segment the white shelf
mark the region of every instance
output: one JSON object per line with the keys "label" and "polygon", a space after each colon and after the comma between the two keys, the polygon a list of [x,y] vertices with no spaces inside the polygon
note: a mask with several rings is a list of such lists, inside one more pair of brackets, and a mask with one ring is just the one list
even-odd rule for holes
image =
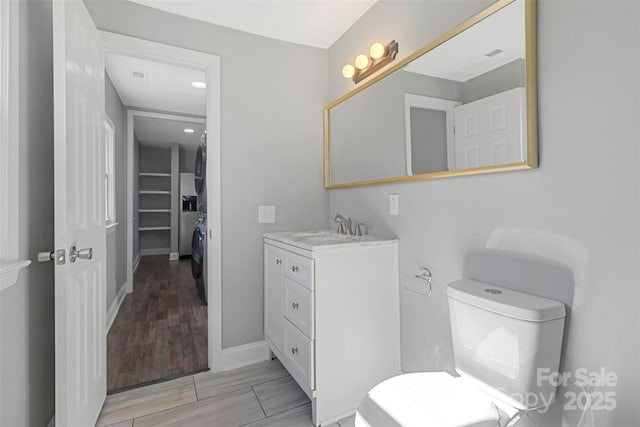
{"label": "white shelf", "polygon": [[148,173],[142,172],[138,174],[140,175],[138,176],[142,176],[159,177],[171,177],[171,174],[169,173]]}
{"label": "white shelf", "polygon": [[171,230],[171,227],[169,226],[160,226],[156,227],[141,227],[140,226],[139,231],[156,231]]}
{"label": "white shelf", "polygon": [[139,194],[171,194],[171,191],[155,190],[141,190],[140,189]]}
{"label": "white shelf", "polygon": [[139,212],[142,213],[168,213],[172,211],[169,209],[139,209]]}

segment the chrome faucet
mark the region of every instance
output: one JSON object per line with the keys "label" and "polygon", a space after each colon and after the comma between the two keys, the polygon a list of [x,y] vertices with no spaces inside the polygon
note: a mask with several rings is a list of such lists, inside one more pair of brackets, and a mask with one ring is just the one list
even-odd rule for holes
{"label": "chrome faucet", "polygon": [[349,236],[353,235],[351,227],[351,218],[346,218],[340,214],[334,214],[332,217],[332,221],[339,224],[337,232],[339,234],[344,234]]}

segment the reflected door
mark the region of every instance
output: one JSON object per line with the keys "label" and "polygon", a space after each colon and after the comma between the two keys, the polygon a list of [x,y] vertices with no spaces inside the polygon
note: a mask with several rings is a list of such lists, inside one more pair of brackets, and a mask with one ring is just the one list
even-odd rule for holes
{"label": "reflected door", "polygon": [[525,88],[520,87],[470,103],[459,106],[455,110],[455,161],[456,169],[464,169],[524,162],[526,158],[526,113]]}

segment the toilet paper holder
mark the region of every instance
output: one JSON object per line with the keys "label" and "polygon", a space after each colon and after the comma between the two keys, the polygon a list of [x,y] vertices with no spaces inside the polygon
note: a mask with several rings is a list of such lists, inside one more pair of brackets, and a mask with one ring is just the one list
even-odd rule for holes
{"label": "toilet paper holder", "polygon": [[422,267],[418,274],[414,275],[416,279],[423,280],[427,282],[429,286],[429,291],[428,289],[427,297],[430,297],[432,292],[432,274],[430,270],[426,267]]}

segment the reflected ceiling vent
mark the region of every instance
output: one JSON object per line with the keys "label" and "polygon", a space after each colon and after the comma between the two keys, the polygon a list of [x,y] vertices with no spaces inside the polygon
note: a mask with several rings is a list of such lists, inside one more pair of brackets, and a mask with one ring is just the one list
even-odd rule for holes
{"label": "reflected ceiling vent", "polygon": [[131,76],[135,79],[147,80],[147,72],[137,71],[133,70],[135,71],[131,71]]}
{"label": "reflected ceiling vent", "polygon": [[486,54],[487,57],[494,57],[504,52],[503,50],[499,49],[495,49],[495,50]]}

